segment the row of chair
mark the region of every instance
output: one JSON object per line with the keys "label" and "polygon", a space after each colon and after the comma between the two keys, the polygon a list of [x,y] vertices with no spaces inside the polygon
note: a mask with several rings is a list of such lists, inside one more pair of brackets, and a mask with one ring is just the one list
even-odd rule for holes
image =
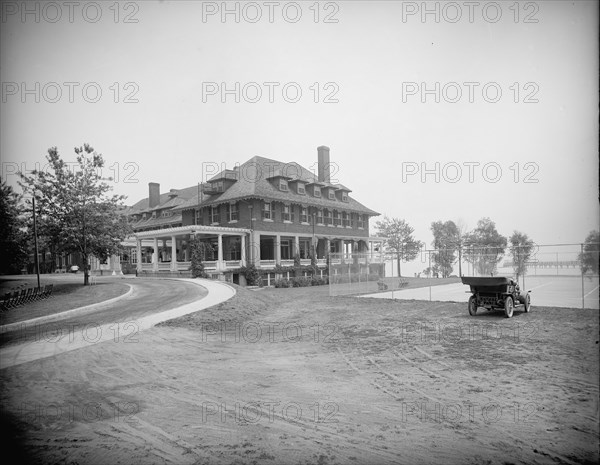
{"label": "row of chair", "polygon": [[3,310],[18,307],[27,303],[51,297],[54,285],[52,283],[44,286],[24,289],[17,291],[6,293],[0,302],[0,308]]}

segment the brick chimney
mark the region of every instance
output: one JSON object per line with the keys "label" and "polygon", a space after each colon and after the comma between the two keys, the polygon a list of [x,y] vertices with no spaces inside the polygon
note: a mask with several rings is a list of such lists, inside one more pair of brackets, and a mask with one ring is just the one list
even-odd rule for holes
{"label": "brick chimney", "polygon": [[159,205],[160,201],[160,183],[150,182],[149,185],[149,208],[153,208]]}
{"label": "brick chimney", "polygon": [[330,182],[330,151],[329,147],[324,146],[320,146],[317,148],[318,154],[318,181],[323,182]]}

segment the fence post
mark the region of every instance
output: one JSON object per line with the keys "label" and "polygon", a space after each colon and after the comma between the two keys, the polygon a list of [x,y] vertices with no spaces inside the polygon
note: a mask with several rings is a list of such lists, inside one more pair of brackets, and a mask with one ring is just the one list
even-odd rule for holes
{"label": "fence post", "polygon": [[580,244],[580,248],[581,254],[580,253],[581,261],[580,268],[581,278],[582,308],[583,310],[585,307],[584,302],[585,298],[584,289],[584,282],[583,263],[584,257],[583,253],[584,247],[584,243]]}

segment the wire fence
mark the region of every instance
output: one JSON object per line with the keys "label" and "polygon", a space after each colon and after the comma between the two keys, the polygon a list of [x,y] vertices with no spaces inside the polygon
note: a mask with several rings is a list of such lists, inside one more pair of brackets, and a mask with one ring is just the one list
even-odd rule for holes
{"label": "wire fence", "polygon": [[[335,266],[330,266],[329,291],[330,296],[349,295],[381,294],[392,298],[412,298],[416,295],[427,300],[448,300],[467,299],[461,294],[460,276],[504,276],[518,279],[521,289],[534,291],[536,305],[583,308],[598,308],[599,268],[598,244],[534,244],[526,247],[472,247],[440,249],[423,249],[410,261],[399,259],[397,253],[383,253],[376,261],[370,260],[369,254],[332,254],[330,261]],[[421,292],[407,292],[420,287]],[[449,289],[447,298],[442,291]],[[449,281],[455,282],[451,288]]]}

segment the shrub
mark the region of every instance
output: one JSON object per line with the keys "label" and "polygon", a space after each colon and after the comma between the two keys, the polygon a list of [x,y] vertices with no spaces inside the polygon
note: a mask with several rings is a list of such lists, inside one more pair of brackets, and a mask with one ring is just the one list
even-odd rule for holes
{"label": "shrub", "polygon": [[274,280],[273,284],[275,288],[288,288],[293,286],[292,281],[285,278],[279,278],[275,280]]}
{"label": "shrub", "polygon": [[252,286],[262,286],[262,282],[260,273],[257,269],[254,264],[245,267],[241,267],[239,271],[243,274],[246,280],[247,285]]}
{"label": "shrub", "polygon": [[293,287],[306,287],[311,286],[311,278],[307,277],[295,277],[291,280]]}

